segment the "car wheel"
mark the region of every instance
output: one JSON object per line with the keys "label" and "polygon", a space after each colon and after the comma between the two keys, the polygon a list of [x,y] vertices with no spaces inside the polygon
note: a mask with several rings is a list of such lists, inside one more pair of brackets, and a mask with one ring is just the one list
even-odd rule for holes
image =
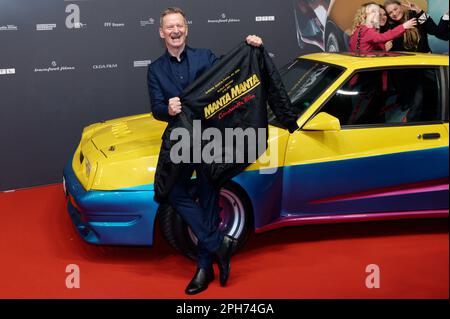
{"label": "car wheel", "polygon": [[[238,243],[235,252],[243,247],[252,231],[253,223],[252,213],[248,198],[244,191],[237,185],[233,183],[228,183],[221,189],[220,194],[219,205],[221,208],[220,214],[221,220],[219,228],[222,232],[237,239]],[[197,244],[198,240],[193,232],[174,208],[167,204],[164,204],[159,207],[158,213],[161,232],[170,245],[179,252],[188,257],[195,260],[197,259]]]}
{"label": "car wheel", "polygon": [[326,51],[329,52],[339,52],[340,50],[339,43],[337,39],[337,37],[334,33],[330,33],[328,36],[326,44]]}
{"label": "car wheel", "polygon": [[296,5],[295,1],[293,2],[294,8],[294,13],[295,25],[297,40],[298,45],[301,50],[303,50],[304,49],[306,44],[303,41],[301,35],[300,28],[298,20],[299,19],[296,7]]}
{"label": "car wheel", "polygon": [[327,26],[327,31],[325,39],[325,51],[328,52],[338,52],[345,51],[343,43],[344,42],[340,40],[342,36],[341,35],[342,31],[340,31],[333,21],[328,21]]}

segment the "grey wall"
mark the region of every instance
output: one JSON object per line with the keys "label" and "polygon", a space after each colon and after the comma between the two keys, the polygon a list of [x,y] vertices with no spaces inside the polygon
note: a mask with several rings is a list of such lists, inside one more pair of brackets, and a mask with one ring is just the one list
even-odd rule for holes
{"label": "grey wall", "polygon": [[[277,65],[281,66],[300,53],[296,35],[292,0],[187,0],[183,1],[147,0],[0,0],[0,191],[59,182],[65,162],[69,159],[77,144],[83,127],[92,123],[118,117],[151,111],[146,85],[146,67],[134,67],[134,61],[154,60],[162,54],[164,49],[158,35],[159,15],[164,7],[176,5],[184,8],[191,20],[189,44],[194,47],[208,47],[219,55],[226,53],[248,34],[257,34],[262,36]],[[273,16],[276,21],[256,22],[256,16]],[[240,22],[224,23],[207,23],[219,19],[234,19]],[[36,30],[48,24],[57,25],[53,30]],[[77,13],[79,7],[79,21]]]}

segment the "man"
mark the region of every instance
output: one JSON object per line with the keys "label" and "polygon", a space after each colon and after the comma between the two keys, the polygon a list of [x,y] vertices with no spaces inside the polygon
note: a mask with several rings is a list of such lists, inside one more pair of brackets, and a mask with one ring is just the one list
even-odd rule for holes
{"label": "man", "polygon": [[[193,164],[186,164],[175,184],[169,193],[168,200],[190,227],[198,238],[198,265],[194,276],[184,291],[188,294],[196,294],[205,290],[214,279],[213,260],[217,261],[219,270],[220,284],[225,287],[229,276],[231,255],[236,245],[236,240],[219,232],[218,227],[220,222],[218,204],[219,192],[210,185],[202,172]],[[161,13],[159,35],[165,41],[166,52],[149,66],[148,73],[148,84],[154,118],[168,122],[182,111],[182,106],[179,96],[183,90],[216,62],[217,58],[210,50],[190,48],[186,44],[188,33],[188,26],[186,17],[182,9],[170,7]],[[197,176],[198,201],[194,200],[188,189],[194,170]],[[262,45],[262,39],[253,35],[246,38],[247,44],[258,47]]]}

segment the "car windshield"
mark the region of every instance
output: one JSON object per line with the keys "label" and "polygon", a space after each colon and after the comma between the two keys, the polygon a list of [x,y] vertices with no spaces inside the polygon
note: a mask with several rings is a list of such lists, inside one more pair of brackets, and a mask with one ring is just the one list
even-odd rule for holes
{"label": "car windshield", "polygon": [[[293,107],[298,118],[300,117],[310,105],[312,105],[319,96],[341,75],[344,70],[339,67],[326,64],[316,61],[304,59],[298,59],[293,62],[280,69],[282,81],[290,98]],[[279,127],[283,127],[277,120],[269,106],[268,110],[269,118],[269,124]]]}

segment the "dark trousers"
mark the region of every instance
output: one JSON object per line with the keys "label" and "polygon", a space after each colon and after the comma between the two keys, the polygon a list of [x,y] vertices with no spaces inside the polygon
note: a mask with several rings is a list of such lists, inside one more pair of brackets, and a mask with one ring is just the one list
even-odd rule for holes
{"label": "dark trousers", "polygon": [[[198,239],[198,266],[202,268],[207,268],[211,266],[213,261],[213,253],[217,251],[223,239],[223,235],[219,232],[218,227],[220,222],[219,211],[219,191],[210,186],[205,175],[199,170],[195,164],[186,164],[178,177],[177,181],[169,193],[169,201],[173,208],[176,209],[183,219],[189,226]],[[193,199],[188,187],[192,185],[191,179],[194,169],[196,172],[196,193],[198,196],[198,201]]]}

